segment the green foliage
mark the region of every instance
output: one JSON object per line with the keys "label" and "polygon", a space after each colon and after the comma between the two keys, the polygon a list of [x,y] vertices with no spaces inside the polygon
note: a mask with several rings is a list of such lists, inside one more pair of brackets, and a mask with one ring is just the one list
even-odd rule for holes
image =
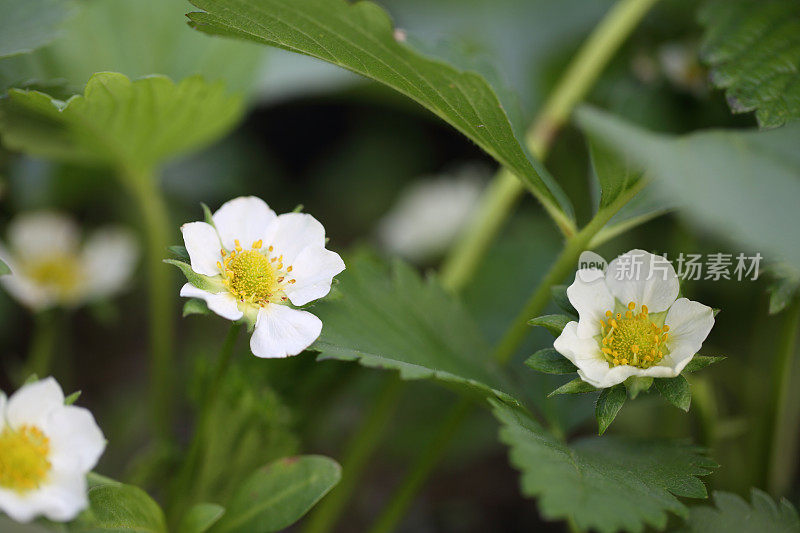
{"label": "green foliage", "polygon": [[473,72],[461,71],[443,62],[429,59],[416,53],[399,39],[386,12],[372,2],[364,1],[351,4],[342,0],[194,0],[192,4],[205,11],[188,14],[192,23],[198,30],[212,34],[245,39],[316,57],[387,85],[414,100],[459,130],[523,180],[542,203],[561,224],[574,225],[568,199],[542,165],[528,157],[516,137],[510,122],[497,96],[485,79]]}
{"label": "green foliage", "polygon": [[560,335],[566,325],[571,321],[574,321],[572,317],[565,315],[545,315],[530,320],[528,323],[533,326],[543,327],[556,337]]}
{"label": "green foliage", "polygon": [[265,533],[282,530],[298,520],[332,488],[337,484],[341,476],[341,467],[333,460],[320,456],[302,456],[280,459],[256,471],[234,494],[227,507],[228,511],[212,530],[213,533]]}
{"label": "green foliage", "polygon": [[779,262],[770,268],[770,272],[774,278],[768,289],[770,299],[769,302],[769,314],[776,314],[784,310],[797,294],[798,288],[800,288],[800,274],[797,270]]}
{"label": "green foliage", "polygon": [[794,0],[709,0],[700,11],[699,20],[707,28],[701,54],[711,68],[711,79],[714,85],[725,90],[731,109],[737,113],[754,111],[759,124],[762,128],[772,128],[800,118],[800,41],[797,37],[800,33],[800,4]]}
{"label": "green foliage", "polygon": [[208,530],[221,519],[225,512],[225,508],[219,505],[211,503],[200,503],[195,505],[184,515],[178,528],[177,533],[204,533]]}
{"label": "green foliage", "polygon": [[6,146],[12,149],[64,161],[118,166],[131,170],[149,169],[167,159],[203,147],[227,133],[239,119],[242,109],[241,98],[227,95],[221,83],[208,83],[198,76],[188,78],[177,84],[162,76],[147,77],[132,82],[120,73],[98,73],[90,79],[83,94],[63,102],[36,91],[12,89],[0,108],[0,133]]}
{"label": "green foliage", "polygon": [[0,0],[0,49],[0,58],[30,52],[54,40],[60,33],[59,28],[73,10],[73,5],[66,0]]}
{"label": "green foliage", "polygon": [[750,249],[770,254],[773,258],[783,258],[796,267],[800,265],[800,212],[796,207],[796,199],[800,197],[800,153],[797,149],[800,138],[800,124],[794,124],[772,131],[708,131],[675,137],[657,134],[638,128],[606,113],[583,107],[578,113],[578,120],[583,129],[595,136],[602,136],[607,144],[645,168],[648,174],[658,180],[660,190],[679,200],[687,213],[703,227],[715,231],[723,238],[734,239]]}
{"label": "green foliage", "polygon": [[789,501],[783,498],[777,504],[764,492],[754,488],[751,492],[751,503],[749,504],[741,497],[727,492],[715,491],[713,495],[715,507],[703,506],[696,506],[691,508],[689,518],[686,525],[686,531],[694,533],[728,533],[732,532],[743,533],[787,533],[800,531],[800,520],[796,509]]}
{"label": "green foliage", "polygon": [[707,496],[705,487],[698,477],[709,474],[716,465],[697,448],[681,442],[667,441],[643,441],[612,437],[582,439],[568,445],[551,435],[523,411],[494,401],[494,416],[501,422],[500,440],[510,446],[510,462],[522,472],[521,485],[524,495],[537,498],[540,512],[547,519],[571,519],[578,528],[609,532],[622,530],[639,532],[646,526],[662,529],[666,526],[668,511],[686,517],[687,509],[678,497],[703,498]]}
{"label": "green foliage", "polygon": [[185,317],[198,314],[201,315],[205,315],[214,314],[208,308],[206,302],[200,299],[194,298],[190,299],[184,304],[182,312],[182,316]]}
{"label": "green foliage", "polygon": [[574,364],[554,349],[552,348],[547,348],[539,351],[534,354],[525,361],[526,365],[537,371],[550,374],[568,374],[578,371]]}
{"label": "green foliage", "polygon": [[597,391],[597,389],[588,383],[579,378],[575,378],[551,392],[548,396],[549,397],[562,394],[580,394]]}
{"label": "green foliage", "polygon": [[597,420],[599,428],[599,435],[602,435],[614,420],[621,409],[627,398],[626,387],[622,383],[618,385],[604,389],[598,397],[595,410],[595,416]]}
{"label": "green foliage", "polygon": [[624,157],[620,157],[618,153],[610,149],[599,139],[591,138],[589,144],[592,167],[599,184],[601,193],[599,207],[602,209],[609,206],[622,194],[637,183],[642,177],[642,171],[637,169],[628,161]]}
{"label": "green foliage", "polygon": [[94,533],[128,531],[135,531],[141,533],[166,533],[167,529],[163,512],[156,502],[151,499],[144,491],[136,487],[108,480],[97,484],[89,489],[88,495],[90,506],[73,522],[69,524],[69,531],[77,533]]}
{"label": "green foliage", "polygon": [[365,256],[348,261],[348,269],[338,277],[341,297],[317,304],[313,310],[325,324],[321,336],[310,348],[320,352],[320,359],[358,360],[363,366],[398,370],[403,379],[434,379],[457,385],[482,394],[507,394],[509,388],[501,373],[489,361],[490,349],[471,318],[459,303],[438,286],[434,279],[424,280],[407,265],[396,261],[390,269],[378,261]]}
{"label": "green foliage", "polygon": [[655,378],[654,383],[656,388],[659,392],[668,402],[682,410],[688,412],[691,404],[691,394],[690,385],[684,376],[680,375],[674,378]]}
{"label": "green foliage", "polygon": [[578,312],[571,303],[567,295],[567,285],[556,285],[551,288],[551,293],[554,303],[562,310],[575,320],[578,318]]}
{"label": "green foliage", "polygon": [[696,353],[692,359],[686,366],[683,371],[683,373],[690,373],[695,372],[715,363],[727,358],[723,356],[703,356]]}
{"label": "green foliage", "polygon": [[645,392],[649,390],[653,384],[653,377],[631,376],[624,381],[624,385],[630,398],[635,399],[641,392]]}
{"label": "green foliage", "polygon": [[200,289],[216,293],[222,291],[224,287],[219,279],[197,273],[192,270],[191,265],[182,261],[170,259],[165,259],[163,262],[177,267],[183,274],[189,283]]}

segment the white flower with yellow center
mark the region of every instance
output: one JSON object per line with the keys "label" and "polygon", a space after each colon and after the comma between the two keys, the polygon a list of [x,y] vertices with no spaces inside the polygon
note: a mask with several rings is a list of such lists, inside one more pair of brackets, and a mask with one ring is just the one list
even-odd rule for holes
{"label": "white flower with yellow center", "polygon": [[263,358],[280,358],[298,354],[311,345],[321,333],[322,323],[314,314],[291,307],[305,305],[328,294],[334,277],[346,267],[338,254],[325,248],[326,239],[323,226],[311,215],[300,213],[275,214],[262,199],[254,197],[239,197],[224,204],[212,217],[213,224],[202,222],[186,223],[181,228],[186,248],[191,260],[191,268],[203,282],[201,288],[188,282],[181,290],[181,296],[203,299],[210,310],[227,319],[236,321],[243,318],[255,329],[250,343],[252,354]]}
{"label": "white flower with yellow center", "polygon": [[96,464],[105,449],[106,442],[91,413],[87,409],[66,405],[62,389],[54,379],[48,378],[24,386],[9,398],[0,392],[0,510],[17,522],[28,522],[41,515],[53,521],[70,521],[88,506],[86,476]]}
{"label": "white flower with yellow center", "polygon": [[579,270],[573,283],[567,290],[568,298],[579,314],[579,320],[568,323],[554,343],[555,349],[576,365],[581,379],[597,388],[607,388],[623,382],[631,376],[658,378],[677,377],[698,351],[714,324],[714,313],[710,307],[685,298],[679,298],[679,281],[674,269],[665,258],[640,250],[632,250],[611,262],[605,274],[600,270],[588,269]]}
{"label": "white flower with yellow center", "polygon": [[0,246],[0,257],[11,269],[13,275],[3,276],[0,280],[7,292],[23,304],[36,311],[58,306],[73,307],[95,300],[110,296],[120,291],[129,280],[134,269],[138,256],[138,247],[130,232],[121,228],[106,228],[97,231],[82,244],[80,230],[73,220],[61,214],[50,212],[35,212],[20,215],[9,224],[7,246]]}

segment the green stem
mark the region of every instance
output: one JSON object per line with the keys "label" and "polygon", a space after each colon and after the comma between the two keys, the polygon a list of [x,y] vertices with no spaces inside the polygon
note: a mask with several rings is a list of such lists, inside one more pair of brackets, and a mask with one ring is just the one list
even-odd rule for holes
{"label": "green stem", "polygon": [[192,482],[199,469],[198,464],[201,459],[204,440],[209,428],[211,410],[216,402],[226,373],[233,355],[236,342],[243,328],[243,324],[234,322],[228,332],[213,370],[204,390],[197,416],[194,433],[185,459],[178,474],[175,479],[171,496],[170,518],[177,520],[181,518],[184,510],[179,504],[193,501],[192,495],[196,492],[197,484]]}
{"label": "green stem", "polygon": [[358,483],[369,460],[380,441],[386,428],[391,420],[403,390],[402,381],[392,375],[388,383],[384,386],[372,408],[359,429],[345,447],[341,481],[317,506],[305,524],[304,533],[321,533],[329,531],[335,526]]}
{"label": "green stem", "polygon": [[46,311],[41,311],[35,315],[35,325],[25,369],[20,377],[22,384],[33,374],[41,378],[51,375],[53,359],[60,321],[60,310],[54,309]]}
{"label": "green stem", "polygon": [[790,393],[792,389],[791,384],[795,366],[795,354],[797,341],[798,325],[800,318],[800,300],[795,300],[786,311],[779,338],[776,363],[772,381],[773,398],[770,411],[773,415],[770,432],[769,460],[767,474],[767,487],[774,496],[783,495],[790,484],[795,464],[793,450],[797,443],[789,441],[797,438],[794,425],[787,424],[790,401],[796,400]]}
{"label": "green stem", "polygon": [[422,454],[418,457],[413,469],[404,479],[402,484],[395,492],[389,504],[382,512],[379,518],[370,530],[370,533],[388,533],[392,531],[400,520],[433,469],[439,462],[448,448],[449,443],[455,436],[461,424],[472,409],[472,404],[468,398],[462,398],[453,407],[445,419],[445,424],[439,428],[432,442],[424,448]]}
{"label": "green stem", "polygon": [[157,183],[156,177],[151,169],[136,169],[126,168],[121,171],[122,182],[132,194],[142,217],[146,241],[146,262],[148,275],[149,325],[151,392],[150,402],[153,415],[156,433],[162,440],[170,440],[173,409],[173,374],[174,368],[173,345],[173,309],[175,297],[171,283],[171,273],[162,261],[169,243],[169,236],[171,229],[168,212],[165,201]]}
{"label": "green stem", "polygon": [[[534,123],[526,134],[526,144],[531,153],[539,159],[545,159],[553,140],[570,116],[574,107],[584,99],[604,68],[630,33],[658,0],[619,0],[594,30],[558,82]],[[525,190],[522,182],[507,170],[501,169],[493,179],[481,199],[476,216],[461,235],[442,265],[440,279],[446,288],[457,291],[472,277],[480,262]],[[567,238],[573,235],[573,230],[556,220],[558,226]]]}

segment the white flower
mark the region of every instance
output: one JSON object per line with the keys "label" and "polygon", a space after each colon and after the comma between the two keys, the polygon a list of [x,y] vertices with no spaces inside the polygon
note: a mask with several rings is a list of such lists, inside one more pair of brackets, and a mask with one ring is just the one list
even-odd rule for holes
{"label": "white flower", "polygon": [[62,389],[52,377],[23,386],[9,398],[0,392],[0,510],[18,522],[28,522],[40,515],[54,521],[70,521],[88,506],[86,475],[94,467],[105,448],[106,442],[91,413],[87,409],[66,405]]}
{"label": "white flower", "polygon": [[605,274],[598,270],[579,270],[573,283],[567,290],[568,298],[579,314],[579,322],[569,322],[554,343],[554,348],[578,367],[578,373],[582,380],[598,388],[612,387],[632,376],[660,378],[677,377],[698,351],[714,324],[714,313],[710,307],[684,298],[679,298],[679,281],[674,269],[665,258],[640,250],[632,250],[611,262]]}
{"label": "white flower", "polygon": [[433,259],[448,248],[473,215],[478,203],[483,186],[478,171],[465,171],[453,177],[420,180],[408,187],[401,195],[392,209],[379,223],[377,233],[378,240],[387,251],[411,261],[422,262]]}
{"label": "white flower", "polygon": [[23,304],[36,311],[56,306],[74,307],[96,299],[110,296],[120,291],[131,277],[138,255],[138,247],[130,232],[121,228],[107,228],[96,231],[81,246],[80,239],[80,230],[72,219],[60,214],[51,212],[34,212],[21,215],[11,222],[8,229],[8,247],[0,246],[0,257],[11,269],[13,275],[3,276],[0,281],[11,295]]}
{"label": "white flower", "polygon": [[255,327],[250,343],[252,354],[264,358],[275,358],[295,355],[306,349],[321,334],[322,322],[308,311],[291,308],[289,304],[300,307],[329,293],[333,277],[346,268],[339,255],[325,248],[326,239],[323,226],[311,215],[300,213],[275,214],[262,199],[254,197],[240,197],[226,203],[212,216],[213,224],[198,222],[184,224],[181,228],[193,271],[204,276],[205,285],[201,289],[187,282],[180,291],[181,296],[204,299],[210,310],[223,317],[234,321],[244,318]]}

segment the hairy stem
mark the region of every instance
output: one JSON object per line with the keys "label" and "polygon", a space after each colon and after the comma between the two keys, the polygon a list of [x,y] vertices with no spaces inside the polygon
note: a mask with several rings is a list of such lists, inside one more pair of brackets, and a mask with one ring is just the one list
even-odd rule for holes
{"label": "hairy stem", "polygon": [[792,378],[795,367],[795,355],[797,342],[798,326],[800,319],[800,300],[796,299],[785,312],[777,349],[775,367],[772,380],[772,390],[774,395],[770,404],[770,412],[773,417],[770,428],[769,462],[767,472],[767,487],[774,496],[784,495],[791,482],[793,471],[796,465],[794,455],[796,443],[789,440],[797,438],[794,424],[787,424],[790,403],[797,399],[792,393]]}
{"label": "hairy stem", "polygon": [[150,402],[157,436],[163,440],[170,440],[173,409],[173,372],[174,368],[173,345],[173,319],[174,297],[169,268],[162,263],[169,241],[170,224],[168,211],[163,195],[158,186],[156,177],[151,169],[124,169],[121,173],[123,183],[132,194],[141,214],[146,240],[146,265],[148,276],[148,305],[151,387],[151,395]]}
{"label": "hairy stem", "polygon": [[384,386],[359,430],[346,445],[342,465],[342,477],[340,482],[316,507],[304,527],[304,533],[320,533],[328,531],[336,524],[357,485],[374,450],[379,443],[385,429],[392,417],[404,388],[401,379],[391,375],[388,383]]}

